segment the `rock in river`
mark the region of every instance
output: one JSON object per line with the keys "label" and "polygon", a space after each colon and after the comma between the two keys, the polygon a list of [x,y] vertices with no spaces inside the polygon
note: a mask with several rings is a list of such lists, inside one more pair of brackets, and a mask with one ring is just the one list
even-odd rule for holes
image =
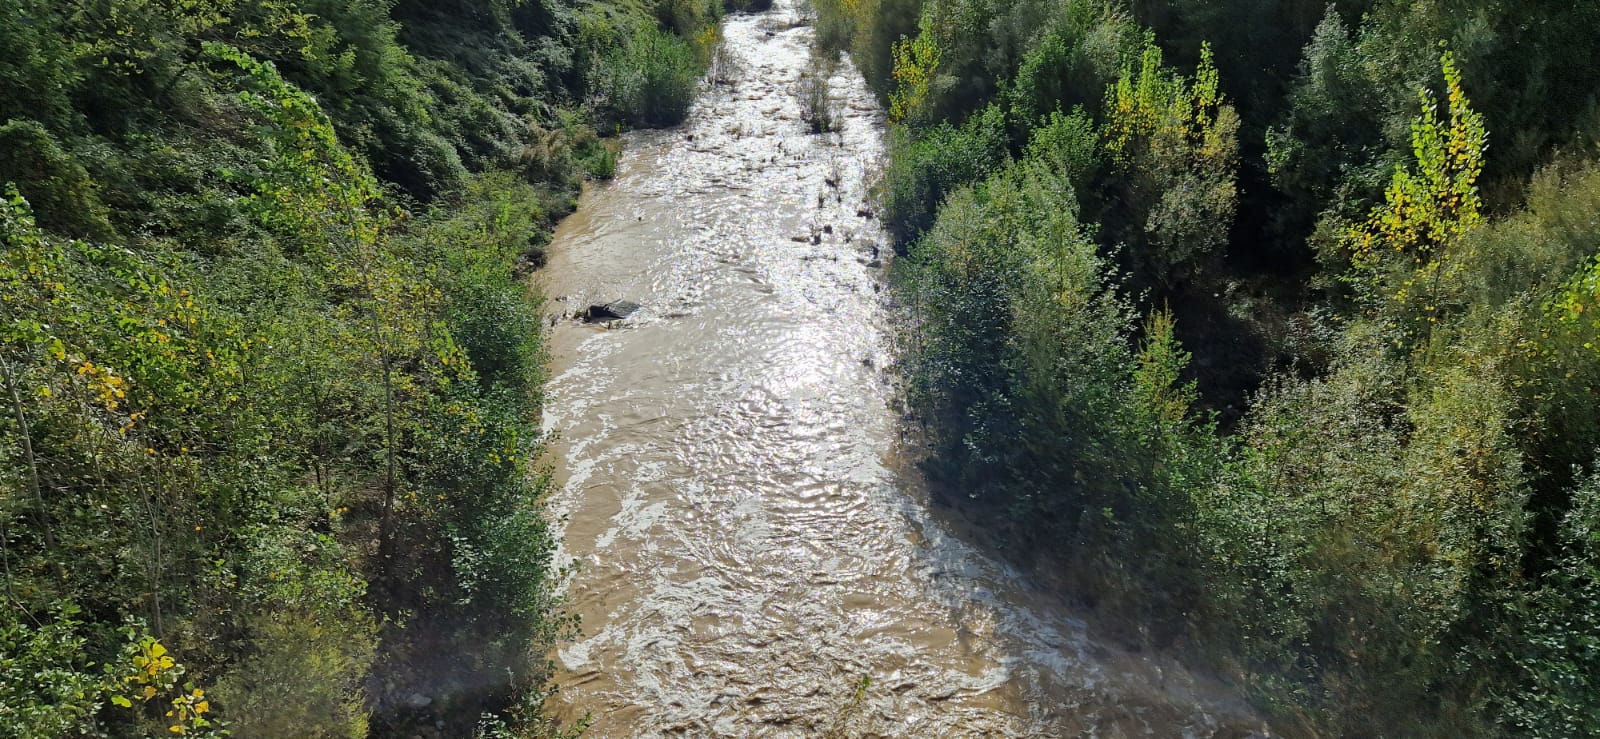
{"label": "rock in river", "polygon": [[631,301],[621,300],[607,303],[591,305],[584,314],[584,321],[589,322],[597,322],[623,319],[642,308],[639,304]]}

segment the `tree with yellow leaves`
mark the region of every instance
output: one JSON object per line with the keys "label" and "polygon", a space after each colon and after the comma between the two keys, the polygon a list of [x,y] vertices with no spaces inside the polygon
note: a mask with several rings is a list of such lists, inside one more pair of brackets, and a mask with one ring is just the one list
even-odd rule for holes
{"label": "tree with yellow leaves", "polygon": [[931,27],[930,16],[923,15],[920,31],[914,38],[902,38],[892,46],[893,76],[897,86],[890,96],[889,118],[892,122],[901,123],[913,118],[921,111],[932,89],[938,74],[941,54],[937,39]]}
{"label": "tree with yellow leaves", "polygon": [[1112,238],[1128,245],[1136,283],[1173,287],[1203,272],[1202,263],[1225,243],[1238,203],[1236,180],[1239,116],[1221,93],[1219,76],[1209,46],[1202,46],[1200,62],[1192,78],[1164,66],[1162,50],[1148,37],[1140,54],[1107,89],[1101,143],[1110,166],[1105,190],[1115,196],[1109,198],[1103,224]]}
{"label": "tree with yellow leaves", "polygon": [[1446,51],[1440,59],[1446,85],[1447,120],[1440,119],[1437,101],[1430,90],[1420,90],[1421,113],[1411,125],[1412,168],[1397,166],[1385,195],[1385,203],[1373,209],[1365,222],[1348,228],[1343,237],[1356,273],[1351,281],[1375,307],[1406,315],[1411,326],[1436,324],[1440,317],[1439,286],[1454,256],[1452,252],[1467,232],[1484,222],[1477,183],[1483,168],[1488,136],[1482,115],[1473,110],[1461,86],[1461,76],[1452,53]]}

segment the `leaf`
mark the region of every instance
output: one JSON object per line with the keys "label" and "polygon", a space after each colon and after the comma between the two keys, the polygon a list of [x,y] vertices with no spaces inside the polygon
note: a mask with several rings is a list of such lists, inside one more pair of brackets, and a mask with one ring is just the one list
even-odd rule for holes
{"label": "leaf", "polygon": [[120,695],[111,697],[111,702],[116,705],[121,707],[128,708],[132,708],[132,702],[127,698]]}

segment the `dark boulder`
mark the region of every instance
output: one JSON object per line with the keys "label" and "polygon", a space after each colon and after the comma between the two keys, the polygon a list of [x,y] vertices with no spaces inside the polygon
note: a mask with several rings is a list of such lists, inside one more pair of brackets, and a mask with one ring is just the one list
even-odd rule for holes
{"label": "dark boulder", "polygon": [[602,304],[595,304],[590,306],[584,314],[584,321],[589,322],[596,322],[625,319],[642,307],[633,301],[620,300]]}

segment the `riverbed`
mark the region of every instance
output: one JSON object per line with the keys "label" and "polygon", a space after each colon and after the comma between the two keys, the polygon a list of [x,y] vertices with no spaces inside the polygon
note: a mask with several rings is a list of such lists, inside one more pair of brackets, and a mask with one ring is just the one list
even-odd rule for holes
{"label": "riverbed", "polygon": [[[555,653],[560,690],[550,706],[563,718],[593,717],[588,736],[1247,736],[1260,726],[1236,695],[1157,654],[1132,652],[1099,637],[1065,600],[962,536],[953,515],[932,505],[907,451],[905,423],[895,409],[892,308],[886,280],[890,251],[867,196],[884,151],[884,114],[846,59],[836,67],[827,87],[841,130],[814,135],[802,119],[799,81],[811,58],[812,30],[787,0],[770,11],[725,20],[723,58],[683,127],[626,134],[615,180],[590,188],[556,233],[540,283],[550,302],[552,367],[546,410],[564,562],[575,568],[565,587],[583,632]],[[643,305],[627,319],[590,325],[571,316],[591,304],[620,299]]]}

